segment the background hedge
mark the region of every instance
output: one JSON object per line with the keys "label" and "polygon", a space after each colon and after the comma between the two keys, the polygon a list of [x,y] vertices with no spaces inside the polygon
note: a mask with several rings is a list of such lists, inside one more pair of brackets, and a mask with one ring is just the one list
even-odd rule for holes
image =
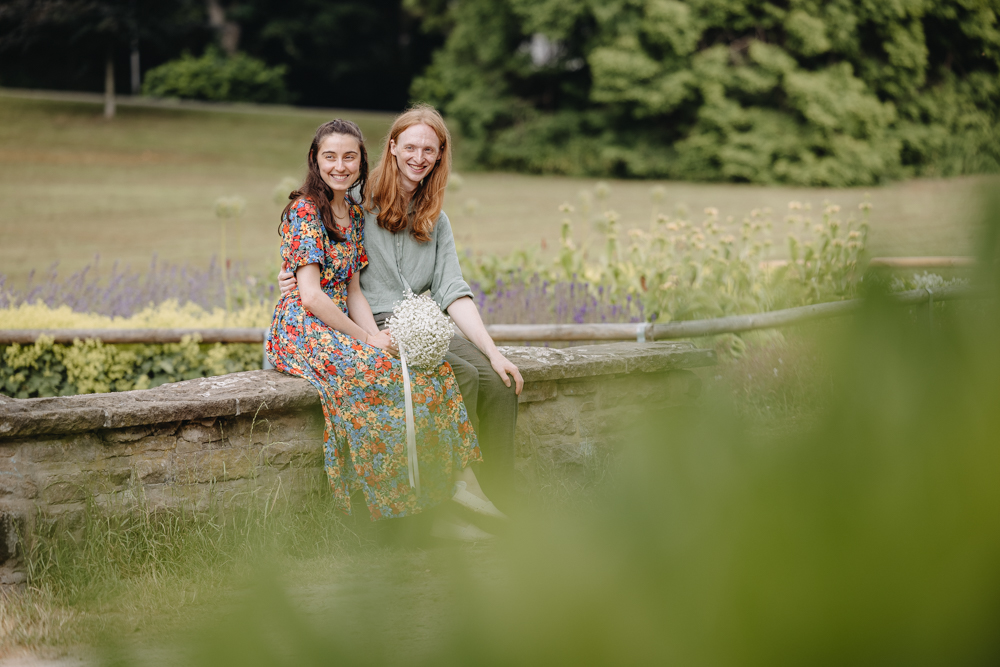
{"label": "background hedge", "polygon": [[873,184],[891,178],[988,172],[1000,170],[1000,105],[998,0],[685,0],[458,0],[407,0],[428,26],[449,36],[424,76],[413,83],[413,96],[439,106],[460,126],[470,157],[484,167],[534,172],[844,186]]}

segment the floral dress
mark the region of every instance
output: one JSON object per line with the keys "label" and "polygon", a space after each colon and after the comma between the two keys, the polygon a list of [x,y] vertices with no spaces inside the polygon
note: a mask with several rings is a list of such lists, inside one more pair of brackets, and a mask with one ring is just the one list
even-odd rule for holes
{"label": "floral dress", "polygon": [[[421,492],[419,498],[409,483],[401,364],[395,357],[330,327],[303,308],[298,288],[284,295],[276,306],[266,346],[267,357],[276,369],[307,379],[319,392],[325,419],[324,448],[326,470],[337,505],[350,514],[350,492],[363,491],[372,520],[410,515],[449,499],[452,493],[454,472],[482,457],[450,364],[445,363],[429,371],[410,370]],[[282,267],[290,272],[313,262],[321,268],[321,288],[347,314],[347,286],[353,275],[368,264],[363,243],[363,219],[361,209],[349,201],[351,227],[343,243],[330,239],[312,202],[304,198],[296,201],[280,223]]]}

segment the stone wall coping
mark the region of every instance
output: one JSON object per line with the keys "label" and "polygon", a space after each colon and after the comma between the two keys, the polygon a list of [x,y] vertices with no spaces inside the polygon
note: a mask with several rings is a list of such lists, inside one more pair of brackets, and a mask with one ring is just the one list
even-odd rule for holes
{"label": "stone wall coping", "polygon": [[[166,384],[146,390],[46,398],[16,399],[0,396],[0,440],[30,436],[145,426],[171,422],[311,407],[319,404],[318,394],[306,380],[271,370],[256,370]],[[715,365],[714,351],[699,349],[687,342],[668,341],[643,343],[632,342],[573,347],[561,349],[538,347],[502,347],[502,352],[518,366],[526,383],[634,373],[648,373]]]}

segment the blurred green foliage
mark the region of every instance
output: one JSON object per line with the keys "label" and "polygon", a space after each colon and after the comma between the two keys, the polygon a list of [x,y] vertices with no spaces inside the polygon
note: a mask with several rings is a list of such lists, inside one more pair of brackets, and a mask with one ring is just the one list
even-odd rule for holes
{"label": "blurred green foliage", "polygon": [[201,57],[194,57],[188,53],[146,72],[143,84],[143,94],[157,97],[173,97],[213,101],[269,103],[287,103],[290,99],[283,80],[287,68],[284,64],[269,68],[265,62],[242,53],[226,56],[216,48],[210,46]]}
{"label": "blurred green foliage", "polygon": [[[1000,620],[1000,538],[997,434],[1000,430],[1000,349],[994,342],[1000,320],[999,225],[985,241],[977,281],[987,297],[950,310],[932,326],[915,325],[908,313],[873,290],[862,313],[826,343],[830,361],[822,366],[829,386],[817,411],[804,423],[760,431],[724,401],[707,401],[701,408],[653,413],[620,439],[623,446],[597,483],[546,507],[525,502],[504,542],[493,548],[440,549],[431,568],[448,573],[446,579],[428,577],[431,569],[377,569],[377,558],[366,559],[371,573],[320,589],[329,599],[318,609],[312,582],[285,581],[267,572],[288,571],[285,562],[256,570],[249,589],[209,610],[170,648],[191,665],[572,665],[991,665],[1000,653],[996,628]],[[141,664],[116,636],[119,650],[107,664]]]}
{"label": "blurred green foliage", "polygon": [[405,0],[411,11],[423,17],[424,25],[449,35],[425,74],[413,83],[413,97],[438,105],[460,127],[470,159],[485,167],[529,172],[843,186],[872,184],[895,178],[993,172],[1000,170],[1000,4],[995,0],[898,0],[891,2],[856,0],[771,2],[764,0],[465,0],[456,3]]}

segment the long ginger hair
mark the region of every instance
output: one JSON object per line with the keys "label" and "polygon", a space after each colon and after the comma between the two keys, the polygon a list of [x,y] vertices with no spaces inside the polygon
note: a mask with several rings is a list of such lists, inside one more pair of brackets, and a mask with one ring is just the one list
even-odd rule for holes
{"label": "long ginger hair", "polygon": [[[396,118],[385,141],[381,157],[371,173],[371,187],[364,206],[368,211],[377,213],[378,225],[389,231],[395,233],[407,228],[411,210],[412,214],[411,233],[416,240],[422,242],[429,241],[436,221],[441,212],[446,187],[451,167],[451,136],[440,113],[429,105],[420,104],[409,109]],[[398,145],[399,135],[411,126],[425,124],[434,130],[440,142],[440,153],[437,163],[422,181],[408,202],[399,184],[400,175],[396,157],[389,150],[390,141]]]}
{"label": "long ginger hair", "polygon": [[339,243],[346,239],[337,226],[333,216],[331,202],[334,192],[326,183],[321,176],[318,165],[318,148],[326,137],[333,134],[340,134],[354,137],[358,141],[361,161],[357,180],[354,185],[359,191],[359,196],[356,202],[349,196],[352,203],[358,205],[363,201],[369,170],[368,157],[362,133],[357,124],[348,120],[336,119],[320,125],[317,129],[309,149],[307,160],[308,168],[304,183],[300,187],[289,194],[289,204],[285,207],[282,218],[287,216],[295,201],[301,198],[307,199],[315,205],[324,226],[332,238]]}

